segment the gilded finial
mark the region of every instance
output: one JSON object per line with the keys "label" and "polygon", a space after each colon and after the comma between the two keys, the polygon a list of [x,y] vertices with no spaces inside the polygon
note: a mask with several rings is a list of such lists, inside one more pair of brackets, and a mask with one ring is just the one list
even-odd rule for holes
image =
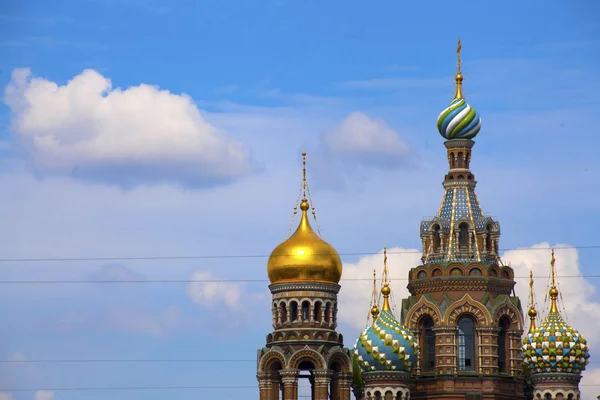
{"label": "gilded finial", "polygon": [[551,251],[552,256],[551,257],[551,288],[549,292],[551,299],[551,306],[550,313],[558,313],[557,300],[559,292],[556,287],[555,272],[555,265],[554,248]]}
{"label": "gilded finial", "polygon": [[374,301],[373,305],[370,311],[372,317],[372,321],[374,325],[376,321],[379,314],[379,308],[376,302],[377,298],[376,283],[376,269],[374,269],[373,272],[373,292],[372,297]]}
{"label": "gilded finial", "polygon": [[387,261],[387,250],[385,246],[384,248],[384,261],[383,282],[383,286],[381,290],[381,294],[382,293],[384,298],[383,303],[382,310],[384,311],[389,310],[391,309],[389,303],[389,296],[391,292],[391,290],[389,286],[388,276]]}
{"label": "gilded finial", "polygon": [[303,185],[302,183],[303,191],[303,200],[301,201],[305,202],[306,200],[307,179],[306,176],[306,152],[302,152],[303,166]]}
{"label": "gilded finial", "polygon": [[535,324],[535,319],[537,315],[537,312],[534,305],[534,300],[533,285],[534,283],[532,270],[530,270],[529,297],[530,306],[529,308],[528,315],[530,319],[530,323],[529,330],[530,333],[534,331],[536,327]]}
{"label": "gilded finial", "polygon": [[461,54],[462,46],[461,41],[459,36],[458,40],[457,53],[457,72],[455,76],[456,87],[456,91],[454,99],[459,99],[463,98],[462,87],[463,76],[461,72]]}

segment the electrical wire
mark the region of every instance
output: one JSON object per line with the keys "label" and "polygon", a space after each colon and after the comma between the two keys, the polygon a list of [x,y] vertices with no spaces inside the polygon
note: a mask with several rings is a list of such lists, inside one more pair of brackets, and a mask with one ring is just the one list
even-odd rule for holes
{"label": "electrical wire", "polygon": [[[134,256],[112,257],[60,257],[54,258],[50,257],[44,258],[0,258],[0,262],[63,262],[86,261],[107,261],[160,260],[216,259],[258,258],[268,258],[272,256],[263,254],[261,255],[210,255],[188,256]],[[550,250],[552,247],[537,247],[535,248],[507,248],[499,249],[499,251],[529,251]],[[581,246],[568,246],[555,248],[556,250],[567,249],[600,249],[600,245],[583,245]],[[380,252],[346,252],[344,253],[338,253],[342,256],[376,255]],[[420,254],[423,252],[416,250],[402,250],[389,252],[387,254]],[[284,254],[282,255],[275,255],[275,257],[290,257],[295,255],[290,254],[288,255]]]}
{"label": "electrical wire", "polygon": [[[265,283],[270,281],[267,279],[179,279],[175,280],[16,280],[10,281],[4,280],[0,280],[0,284],[97,284],[123,284],[162,283]],[[561,277],[561,279],[580,278],[600,278],[600,275],[567,275]],[[350,281],[371,281],[373,278],[342,278],[339,282]],[[408,281],[407,277],[396,277],[388,279],[398,281]],[[512,279],[529,279],[529,276],[517,276]]]}

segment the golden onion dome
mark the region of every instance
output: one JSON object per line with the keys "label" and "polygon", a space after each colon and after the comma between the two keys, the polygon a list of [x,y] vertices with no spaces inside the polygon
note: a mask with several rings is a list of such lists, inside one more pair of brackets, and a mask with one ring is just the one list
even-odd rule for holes
{"label": "golden onion dome", "polygon": [[308,216],[309,204],[305,197],[300,203],[301,219],[297,229],[289,238],[274,249],[269,257],[267,265],[268,276],[271,283],[302,282],[320,282],[337,284],[341,280],[342,270],[342,261],[337,251],[329,244],[319,237],[311,227]]}

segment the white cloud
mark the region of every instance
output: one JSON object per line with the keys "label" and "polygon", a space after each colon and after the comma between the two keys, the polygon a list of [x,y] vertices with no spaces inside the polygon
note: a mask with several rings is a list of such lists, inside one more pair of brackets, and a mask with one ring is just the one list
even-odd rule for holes
{"label": "white cloud", "polygon": [[396,165],[404,161],[410,150],[408,144],[400,137],[399,133],[389,126],[385,121],[372,118],[361,112],[352,112],[342,121],[340,125],[325,136],[325,142],[329,151],[336,155],[347,158],[352,158],[362,163],[372,165]]}
{"label": "white cloud", "polygon": [[[381,286],[381,280],[383,268],[383,250],[376,254],[361,257],[356,264],[345,263],[343,267],[343,280],[339,298],[339,321],[347,324],[358,330],[365,328],[369,314],[369,302],[373,288],[372,278],[374,268],[377,272],[377,291]],[[397,247],[388,249],[388,258],[387,263],[391,280],[392,293],[394,304],[398,311],[402,300],[409,295],[406,278],[410,269],[420,264],[421,253],[414,249],[406,249]]]}
{"label": "white cloud", "polygon": [[187,286],[187,296],[194,302],[205,307],[210,308],[224,304],[233,309],[238,308],[241,304],[241,300],[244,293],[244,285],[240,283],[224,282],[200,282],[203,281],[219,280],[210,271],[197,271],[190,278],[191,282]]}
{"label": "white cloud", "polygon": [[179,95],[145,84],[124,89],[113,88],[110,80],[93,70],[86,70],[62,86],[47,79],[31,77],[30,69],[14,69],[10,83],[6,86],[4,100],[12,111],[12,130],[34,170],[40,174],[58,174],[128,186],[147,183],[174,182],[195,185],[216,184],[229,181],[252,172],[253,166],[248,149],[224,132],[207,123],[191,98],[185,94]]}
{"label": "white cloud", "polygon": [[42,391],[37,391],[35,395],[35,400],[54,400],[55,397],[54,392],[50,391],[40,390]]}

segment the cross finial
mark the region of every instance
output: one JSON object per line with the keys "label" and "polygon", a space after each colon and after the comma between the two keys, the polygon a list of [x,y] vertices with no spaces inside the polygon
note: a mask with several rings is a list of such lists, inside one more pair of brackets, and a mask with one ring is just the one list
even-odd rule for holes
{"label": "cross finial", "polygon": [[457,54],[457,72],[460,73],[461,71],[461,54],[462,46],[460,36],[458,37]]}
{"label": "cross finial", "polygon": [[307,186],[306,171],[306,152],[302,152],[303,166],[303,199],[306,200],[306,190]]}
{"label": "cross finial", "polygon": [[555,265],[554,248],[552,248],[551,253],[551,287],[549,292],[551,299],[551,307],[550,312],[558,312],[557,301],[558,295],[559,293],[556,287],[555,270]]}

